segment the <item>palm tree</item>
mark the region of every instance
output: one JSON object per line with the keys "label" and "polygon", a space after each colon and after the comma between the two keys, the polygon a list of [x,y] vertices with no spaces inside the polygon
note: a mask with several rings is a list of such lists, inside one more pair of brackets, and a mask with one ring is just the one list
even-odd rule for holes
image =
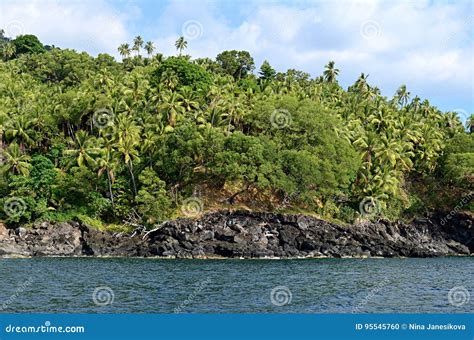
{"label": "palm tree", "polygon": [[165,70],[161,76],[161,80],[163,84],[171,90],[173,90],[178,86],[179,82],[179,78],[177,74],[172,70]]}
{"label": "palm tree", "polygon": [[3,142],[3,138],[5,126],[5,122],[8,116],[2,112],[1,114],[0,112],[0,156],[4,146]]}
{"label": "palm tree", "polygon": [[401,107],[405,106],[408,102],[410,97],[410,92],[407,91],[406,85],[401,85],[403,86],[400,86],[396,93],[395,98],[397,99],[398,103]]}
{"label": "palm tree", "polygon": [[339,73],[339,69],[335,68],[335,63],[334,61],[330,61],[325,67],[325,70],[323,74],[324,76],[325,81],[329,83],[334,83],[337,81],[336,78]]}
{"label": "palm tree", "polygon": [[143,46],[144,42],[142,37],[138,35],[138,36],[135,37],[133,41],[133,50],[137,52],[137,56],[141,55],[140,54],[140,48]]}
{"label": "palm tree", "polygon": [[394,169],[399,168],[402,170],[410,171],[413,166],[413,164],[410,157],[414,157],[414,153],[410,150],[413,148],[412,143],[404,142],[398,139],[390,139],[387,135],[383,135],[380,140],[377,146],[376,150],[375,155],[378,159],[386,164],[390,164]]}
{"label": "palm tree", "polygon": [[1,155],[2,161],[2,167],[6,172],[10,172],[15,175],[20,175],[27,176],[29,173],[30,164],[29,163],[30,157],[22,152],[20,146],[15,143],[11,143],[6,149],[2,151]]}
{"label": "palm tree", "polygon": [[457,112],[447,112],[444,117],[445,122],[445,126],[451,129],[457,128],[461,126],[462,126],[462,122]]}
{"label": "palm tree", "polygon": [[139,141],[140,140],[136,139],[129,135],[122,139],[118,141],[117,148],[119,152],[122,156],[122,158],[126,165],[129,171],[131,177],[133,188],[133,192],[136,197],[137,194],[137,188],[135,179],[133,171],[133,160],[139,160],[139,154],[136,148]]}
{"label": "palm tree", "polygon": [[144,132],[142,136],[142,142],[140,146],[140,150],[142,153],[147,155],[150,168],[152,165],[153,155],[154,155],[159,146],[158,140],[159,134],[158,130],[159,128],[158,124],[154,124],[153,126],[145,125]]}
{"label": "palm tree", "polygon": [[174,127],[179,116],[185,112],[184,104],[182,101],[182,96],[175,92],[171,92],[173,93],[164,94],[162,99],[163,101],[161,107],[164,112],[167,119],[168,126]]}
{"label": "palm tree", "polygon": [[228,98],[225,105],[225,111],[222,117],[226,119],[227,125],[227,133],[231,132],[232,128],[240,129],[241,121],[243,116],[245,112],[239,97],[231,96],[233,97]]}
{"label": "palm tree", "polygon": [[357,139],[353,141],[353,145],[357,147],[361,153],[362,163],[363,161],[363,166],[365,170],[370,171],[373,165],[374,153],[378,142],[378,138],[376,133],[372,131],[364,132]]}
{"label": "palm tree", "polygon": [[367,79],[369,75],[364,75],[366,74],[362,73],[361,74],[357,80],[354,85],[354,87],[359,93],[364,94],[368,93],[369,89],[369,86],[367,82]]}
{"label": "palm tree", "polygon": [[128,43],[123,43],[125,44],[121,44],[118,48],[118,50],[123,59],[128,58],[130,55],[131,51],[130,47]]}
{"label": "palm tree", "polygon": [[113,156],[113,151],[106,149],[102,156],[98,159],[97,163],[99,167],[98,172],[98,177],[102,177],[100,176],[104,173],[108,174],[107,175],[107,179],[109,191],[110,199],[111,199],[112,207],[115,207],[114,202],[114,196],[113,192],[112,185],[115,181],[115,169],[117,165]]}
{"label": "palm tree", "polygon": [[141,140],[141,129],[129,115],[122,113],[116,117],[115,134],[116,148],[120,154],[129,171],[133,186],[134,194],[136,197],[137,191],[136,183],[133,171],[133,160],[139,160],[139,155],[137,148]]}
{"label": "palm tree", "polygon": [[147,53],[149,58],[152,56],[153,52],[155,49],[155,47],[152,41],[147,41],[144,47],[144,49],[145,49]]}
{"label": "palm tree", "polygon": [[176,42],[175,41],[175,46],[178,51],[179,51],[179,55],[181,56],[182,52],[186,47],[187,49],[187,42],[182,35],[181,38],[180,36]]}
{"label": "palm tree", "polygon": [[14,139],[19,141],[22,148],[25,144],[28,146],[32,146],[35,142],[34,129],[33,131],[34,120],[24,115],[20,115],[9,121],[9,124],[6,126],[5,135],[8,138]]}
{"label": "palm tree", "polygon": [[466,126],[469,131],[471,134],[474,133],[474,114],[471,114],[469,118],[468,118],[466,122]]}
{"label": "palm tree", "polygon": [[419,110],[421,106],[421,100],[419,96],[415,96],[415,97],[412,101],[410,105],[410,109],[413,109],[415,112]]}
{"label": "palm tree", "polygon": [[72,156],[76,161],[77,165],[81,167],[87,165],[91,167],[96,165],[95,158],[100,152],[97,141],[94,137],[89,135],[86,131],[82,130],[75,133],[75,141],[74,139],[75,148],[66,150],[63,151],[66,156]]}
{"label": "palm tree", "polygon": [[134,122],[130,115],[122,113],[116,117],[115,126],[115,135],[114,137],[116,141],[121,141],[129,137],[133,140],[138,142],[140,138],[141,131],[139,126]]}
{"label": "palm tree", "polygon": [[192,88],[188,86],[183,86],[185,87],[180,88],[179,92],[181,96],[180,100],[182,102],[186,112],[192,111],[198,109],[199,107],[199,99],[196,93]]}
{"label": "palm tree", "polygon": [[16,51],[16,47],[12,43],[8,43],[4,45],[3,44],[2,51],[3,59],[6,61],[10,59],[15,55]]}

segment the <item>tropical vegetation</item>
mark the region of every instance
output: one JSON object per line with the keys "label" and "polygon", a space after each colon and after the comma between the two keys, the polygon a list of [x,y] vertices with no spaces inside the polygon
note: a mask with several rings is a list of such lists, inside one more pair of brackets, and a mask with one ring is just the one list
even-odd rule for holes
{"label": "tropical vegetation", "polygon": [[[214,59],[204,58],[194,59],[185,53],[188,43],[183,36],[176,41],[177,56],[165,56],[157,52],[153,42],[145,42],[140,36],[117,47],[122,61],[104,53],[93,57],[84,52],[45,46],[32,34],[9,39],[0,30],[0,207],[0,218],[11,224],[48,220],[81,219],[104,225],[124,224],[152,226],[162,221],[189,213],[190,209],[206,210],[232,208],[305,213],[348,222],[363,218],[402,218],[429,214],[432,210],[449,208],[473,190],[474,148],[473,115],[463,124],[458,112],[442,112],[425,99],[413,96],[403,84],[391,98],[384,97],[376,86],[370,85],[364,72],[347,90],[338,84],[339,70],[331,60],[320,76],[313,78],[307,73],[293,69],[278,73],[266,60],[256,72],[253,58],[248,51],[224,51]],[[370,214],[363,202],[372,202]]]}

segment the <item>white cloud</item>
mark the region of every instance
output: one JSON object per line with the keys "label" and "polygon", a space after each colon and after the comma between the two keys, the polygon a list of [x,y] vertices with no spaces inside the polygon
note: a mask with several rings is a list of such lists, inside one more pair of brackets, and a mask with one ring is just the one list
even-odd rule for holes
{"label": "white cloud", "polygon": [[254,57],[258,67],[265,58],[281,72],[289,68],[297,68],[317,76],[322,73],[324,65],[330,60],[335,60],[340,72],[340,82],[345,86],[353,83],[361,72],[370,74],[369,82],[380,87],[385,95],[392,95],[398,86],[405,83],[410,91],[448,109],[452,106],[463,107],[468,111],[474,111],[474,94],[473,35],[474,19],[471,1],[442,2],[428,0],[376,1],[363,0],[329,1],[301,0],[297,2],[272,2],[249,1],[230,4],[224,1],[186,1],[172,0],[167,5],[154,6],[146,2],[146,9],[139,10],[140,3],[129,3],[125,11],[122,3],[99,1],[76,2],[40,1],[17,2],[3,0],[0,4],[0,27],[9,22],[20,22],[26,31],[35,33],[46,43],[88,51],[95,54],[100,51],[117,55],[116,48],[122,42],[131,41],[132,33],[142,34],[145,40],[153,40],[158,51],[168,55],[175,54],[174,42],[182,32],[182,25],[189,20],[196,20],[203,26],[199,38],[189,41],[186,52],[195,57],[214,57],[225,49],[247,49]]}
{"label": "white cloud", "polygon": [[84,50],[94,54],[101,52],[116,54],[117,46],[128,38],[125,22],[127,17],[119,13],[103,1],[52,1],[48,0],[42,1],[7,1],[0,1],[0,26],[6,30],[7,35],[12,36],[31,33],[36,35],[46,44],[52,44],[65,48],[73,48],[80,51]]}
{"label": "white cloud", "polygon": [[[224,18],[216,14],[212,3],[199,4],[199,6],[183,6],[181,2],[172,2],[166,11],[168,25],[161,26],[161,43],[168,44],[176,38],[179,31],[173,29],[176,24],[191,18],[200,22],[205,32],[199,40],[191,41],[187,52],[196,57],[208,56],[213,57],[223,49],[248,49],[259,64],[265,59],[280,70],[295,68],[309,72],[314,76],[319,76],[328,60],[335,60],[341,71],[341,83],[346,86],[354,82],[361,72],[370,73],[369,81],[380,87],[385,95],[391,96],[399,85],[406,84],[413,94],[433,99],[447,110],[451,108],[449,102],[456,102],[466,106],[466,110],[473,110],[473,72],[472,30],[474,16],[469,17],[470,3],[466,2],[449,3],[422,1],[360,1],[330,2],[322,1],[296,5],[279,3],[256,3],[239,25],[232,25]],[[165,52],[174,53],[171,43]]]}

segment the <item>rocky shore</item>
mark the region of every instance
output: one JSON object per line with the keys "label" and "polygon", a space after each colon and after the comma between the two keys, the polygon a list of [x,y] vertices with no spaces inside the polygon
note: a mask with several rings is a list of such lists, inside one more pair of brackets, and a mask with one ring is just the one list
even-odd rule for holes
{"label": "rocky shore", "polygon": [[7,229],[0,223],[0,256],[8,257],[25,256],[29,257],[54,256],[111,256],[144,257],[209,258],[287,258],[310,257],[412,257],[467,256],[474,254],[474,226],[472,214],[458,213],[446,222],[442,213],[427,219],[418,219],[408,224],[400,222],[391,222],[383,220],[373,223],[368,222],[347,226],[338,225],[312,217],[301,215],[288,215],[242,211],[220,211],[206,214],[197,219],[179,219],[163,223],[159,228],[149,232],[127,234],[98,231],[78,222],[58,223],[54,224],[46,222],[27,228]]}

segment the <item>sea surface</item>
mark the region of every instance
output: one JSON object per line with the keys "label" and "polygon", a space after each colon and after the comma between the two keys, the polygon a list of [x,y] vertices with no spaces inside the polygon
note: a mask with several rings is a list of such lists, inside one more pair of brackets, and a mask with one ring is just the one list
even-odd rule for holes
{"label": "sea surface", "polygon": [[315,259],[293,260],[174,260],[152,259],[74,258],[0,259],[0,313],[27,312],[54,313],[354,313],[472,313],[474,309],[474,257],[458,258],[410,259]]}

